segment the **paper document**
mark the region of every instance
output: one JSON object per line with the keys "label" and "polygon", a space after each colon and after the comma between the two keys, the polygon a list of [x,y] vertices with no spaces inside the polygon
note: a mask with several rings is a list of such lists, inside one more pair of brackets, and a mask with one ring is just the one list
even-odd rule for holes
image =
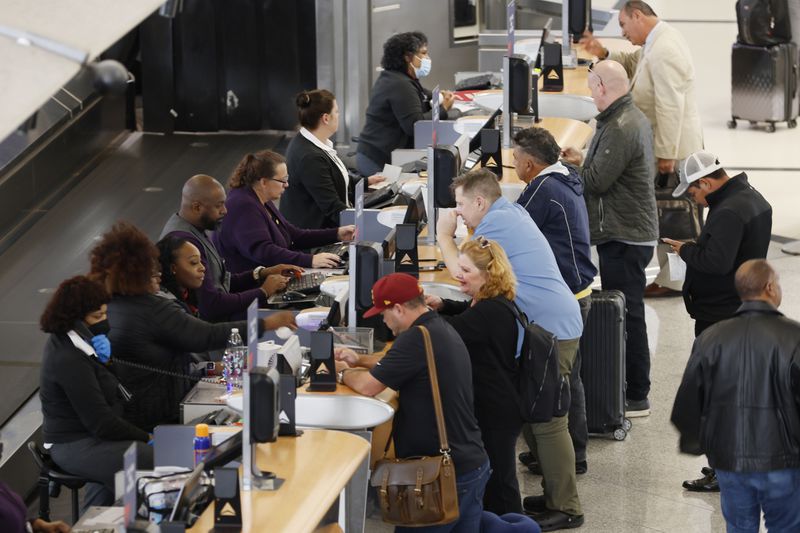
{"label": "paper document", "polygon": [[400,177],[402,171],[402,167],[389,164],[385,164],[382,172],[378,173],[386,178],[384,181],[376,184],[370,185],[370,188],[375,189],[380,189],[388,186],[397,181]]}
{"label": "paper document", "polygon": [[671,252],[667,254],[670,279],[672,281],[682,281],[685,279],[686,271],[686,264],[678,254]]}

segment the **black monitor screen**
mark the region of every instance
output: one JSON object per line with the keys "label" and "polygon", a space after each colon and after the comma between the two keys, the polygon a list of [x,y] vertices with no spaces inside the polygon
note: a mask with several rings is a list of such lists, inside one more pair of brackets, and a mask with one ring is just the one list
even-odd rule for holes
{"label": "black monitor screen", "polygon": [[211,448],[204,460],[204,470],[208,472],[215,468],[224,466],[232,461],[238,460],[242,454],[242,445],[243,439],[241,430],[218,445]]}
{"label": "black monitor screen", "polygon": [[405,214],[403,223],[411,223],[416,224],[418,234],[423,228],[427,221],[427,215],[421,187],[412,197]]}
{"label": "black monitor screen", "polygon": [[183,522],[190,526],[193,521],[202,513],[202,510],[208,502],[210,491],[208,487],[202,484],[202,478],[204,470],[204,463],[201,462],[193,471],[181,488],[170,518],[171,522]]}
{"label": "black monitor screen", "polygon": [[475,136],[470,140],[469,147],[469,152],[473,152],[481,148],[481,140],[480,131],[484,129],[495,129],[495,119],[502,114],[502,108],[498,108],[498,109],[494,111],[487,121],[481,127],[477,132]]}

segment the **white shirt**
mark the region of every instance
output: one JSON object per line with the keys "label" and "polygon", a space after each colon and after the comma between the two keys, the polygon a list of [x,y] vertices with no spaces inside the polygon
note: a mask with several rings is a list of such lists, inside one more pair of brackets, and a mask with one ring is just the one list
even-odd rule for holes
{"label": "white shirt", "polygon": [[349,175],[346,167],[339,157],[334,147],[333,143],[329,140],[323,142],[303,126],[300,130],[300,134],[328,155],[338,167],[344,180],[345,186],[345,202],[348,207],[352,207],[351,206],[347,192],[349,188]]}

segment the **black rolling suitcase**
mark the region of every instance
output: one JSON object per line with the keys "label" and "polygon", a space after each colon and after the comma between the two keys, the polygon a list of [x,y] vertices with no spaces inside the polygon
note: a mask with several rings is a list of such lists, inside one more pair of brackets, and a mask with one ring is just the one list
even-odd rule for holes
{"label": "black rolling suitcase", "polygon": [[734,43],[732,53],[732,120],[727,124],[731,129],[737,126],[737,119],[748,120],[752,124],[759,122],[768,122],[768,132],[775,132],[775,122],[787,122],[789,128],[796,128],[800,102],[798,98],[798,49],[796,43],[787,43],[764,47]]}
{"label": "black rolling suitcase", "polygon": [[587,425],[590,434],[612,435],[616,440],[624,440],[631,426],[630,421],[624,416],[625,408],[625,338],[625,314],[626,310],[625,297],[621,291],[610,290],[608,291],[594,291],[591,296],[592,304],[580,343],[580,351],[582,360],[581,375],[585,390]]}

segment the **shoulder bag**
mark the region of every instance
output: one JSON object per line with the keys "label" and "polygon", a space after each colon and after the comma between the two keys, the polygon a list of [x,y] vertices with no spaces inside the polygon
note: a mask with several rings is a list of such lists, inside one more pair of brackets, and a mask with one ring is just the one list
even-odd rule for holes
{"label": "shoulder bag", "polygon": [[399,459],[385,457],[389,446],[388,442],[383,458],[376,463],[371,479],[371,486],[376,487],[383,521],[391,524],[408,527],[440,525],[456,521],[459,516],[459,509],[455,470],[447,438],[437,374],[429,332],[424,326],[418,326],[423,335],[440,445],[440,455],[415,457]]}

